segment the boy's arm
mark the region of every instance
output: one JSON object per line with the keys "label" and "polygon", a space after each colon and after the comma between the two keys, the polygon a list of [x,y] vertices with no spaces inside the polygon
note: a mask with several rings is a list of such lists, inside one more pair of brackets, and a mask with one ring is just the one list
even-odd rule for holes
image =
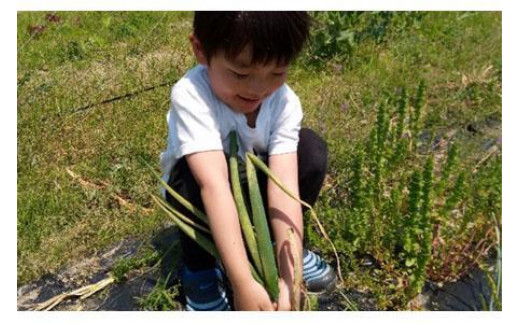
{"label": "boy's arm", "polygon": [[[269,179],[267,187],[267,191],[270,219],[276,245],[277,262],[279,265],[281,280],[280,300],[278,306],[278,310],[290,310],[290,301],[292,298],[292,288],[294,277],[294,267],[292,253],[296,252],[299,255],[298,259],[302,260],[303,221],[302,216],[301,205],[290,197],[279,188]],[[288,154],[273,155],[269,157],[269,167],[276,177],[292,192],[299,196],[297,153],[290,153]],[[291,227],[294,229],[297,242],[297,250],[291,250],[290,243],[288,239],[288,231]]]}
{"label": "boy's arm", "polygon": [[209,151],[187,155],[186,159],[191,171],[200,187],[202,199],[208,219],[212,235],[234,292],[235,296],[235,304],[238,310],[268,310],[273,308],[265,289],[254,280],[250,271],[248,259],[242,237],[237,213],[229,182],[227,165],[224,153],[220,151]]}

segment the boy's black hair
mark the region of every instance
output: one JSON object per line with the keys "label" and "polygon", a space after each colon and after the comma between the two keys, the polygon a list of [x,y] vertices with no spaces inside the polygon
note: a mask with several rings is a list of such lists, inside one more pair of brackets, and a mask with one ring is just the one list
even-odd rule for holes
{"label": "boy's black hair", "polygon": [[243,50],[246,45],[252,44],[252,64],[265,64],[274,60],[279,65],[287,64],[293,60],[302,49],[309,36],[310,18],[306,12],[284,12],[250,11],[228,12],[221,11],[217,12],[195,12],[193,26],[194,34],[200,41],[208,63],[215,54],[222,50],[227,58],[234,58]]}

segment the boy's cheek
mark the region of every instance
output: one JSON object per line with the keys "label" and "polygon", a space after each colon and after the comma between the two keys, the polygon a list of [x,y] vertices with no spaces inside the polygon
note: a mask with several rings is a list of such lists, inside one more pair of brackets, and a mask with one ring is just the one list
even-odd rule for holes
{"label": "boy's cheek", "polygon": [[234,90],[234,84],[225,79],[218,79],[218,78],[214,80],[214,84],[213,89],[220,97],[230,98],[233,94]]}
{"label": "boy's cheek", "polygon": [[228,95],[230,95],[237,90],[239,84],[234,80],[233,80],[228,77],[221,77],[218,81],[218,85],[221,91]]}
{"label": "boy's cheek", "polygon": [[228,85],[222,89],[222,96],[229,100],[234,99],[237,93],[236,89],[231,85]]}

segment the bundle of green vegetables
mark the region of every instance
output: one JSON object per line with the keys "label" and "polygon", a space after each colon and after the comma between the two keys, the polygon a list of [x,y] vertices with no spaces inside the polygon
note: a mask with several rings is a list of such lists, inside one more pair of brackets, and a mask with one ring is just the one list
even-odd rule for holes
{"label": "bundle of green vegetables", "polygon": [[[252,259],[250,265],[251,273],[256,280],[265,287],[271,299],[277,302],[279,293],[278,280],[278,273],[273,245],[270,235],[267,219],[257,178],[255,167],[259,169],[287,194],[309,208],[325,237],[328,238],[311,207],[306,203],[302,201],[286,188],[272,173],[264,162],[252,153],[246,153],[245,161],[251,213],[251,218],[249,214],[240,183],[238,161],[238,148],[236,131],[230,132],[230,151],[229,164],[232,190],[245,243]],[[197,223],[182,214],[161,197],[157,195],[151,195],[154,200],[186,235],[195,241],[205,250],[217,259],[220,259],[216,246],[211,237],[207,216],[170,187],[155,171],[155,175],[171,196],[204,223],[203,225]],[[296,292],[302,280],[302,264],[298,254],[293,253],[295,268],[292,305],[294,309],[299,309],[299,299]],[[296,242],[293,230],[289,230],[287,238],[294,247]],[[209,237],[203,234],[200,232],[208,233]]]}

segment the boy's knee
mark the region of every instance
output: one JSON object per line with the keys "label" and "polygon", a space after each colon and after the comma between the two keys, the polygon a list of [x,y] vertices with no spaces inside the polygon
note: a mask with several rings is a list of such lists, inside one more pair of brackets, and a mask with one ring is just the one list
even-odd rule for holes
{"label": "boy's knee", "polygon": [[[185,158],[179,159],[176,164],[172,170],[168,181],[168,185],[186,199],[190,200],[200,194],[200,189],[189,167]],[[170,204],[175,205],[180,204],[166,191],[166,199]]]}
{"label": "boy's knee", "polygon": [[327,159],[328,151],[326,142],[317,134],[313,130],[306,128],[302,128],[300,131],[300,137],[298,149],[298,157],[299,167],[303,167],[309,171],[319,173],[325,173],[327,168]]}

